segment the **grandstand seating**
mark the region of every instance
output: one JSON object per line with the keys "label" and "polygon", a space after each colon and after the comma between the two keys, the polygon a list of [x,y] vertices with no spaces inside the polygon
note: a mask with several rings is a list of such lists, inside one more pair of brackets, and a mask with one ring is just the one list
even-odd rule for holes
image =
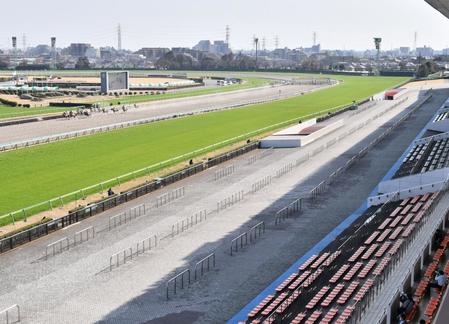
{"label": "grandstand seating", "polygon": [[434,118],[433,122],[437,122],[442,121],[448,118],[449,118],[449,113],[447,112],[442,112],[440,113]]}
{"label": "grandstand seating", "polygon": [[434,281],[435,272],[439,269],[444,271],[449,276],[449,261],[443,262],[447,253],[449,253],[448,249],[449,245],[449,231],[441,241],[438,247],[430,258],[431,262],[427,265],[422,273],[422,278],[415,287],[413,294],[413,297],[415,302],[415,306],[411,313],[407,316],[407,320],[411,321],[414,318],[419,307],[422,307],[422,312],[426,318],[426,323],[430,323],[434,317],[440,304],[444,291],[436,290],[436,296],[432,295],[428,298],[426,298],[426,292],[428,289],[429,282]]}
{"label": "grandstand seating", "polygon": [[[322,253],[312,256],[278,286],[274,289],[273,293],[269,295],[248,314],[248,323],[273,323],[277,317],[283,322],[298,323],[344,323],[351,317],[356,303],[361,301],[374,285],[377,276],[381,275],[383,271],[400,247],[421,224],[429,207],[439,194],[422,195],[395,202],[390,202],[381,207],[372,207],[361,217],[367,219],[374,215],[370,222],[360,222],[357,229],[350,227],[333,243]],[[424,280],[418,285],[417,294],[424,294],[428,281]],[[436,254],[434,258],[440,260],[444,253],[443,246]],[[443,241],[445,247],[449,247],[449,237]],[[434,309],[429,305],[429,313]],[[432,274],[436,269],[430,268]],[[446,270],[449,270],[449,263]]]}
{"label": "grandstand seating", "polygon": [[447,167],[449,166],[449,138],[443,138],[445,139],[434,140],[428,143],[415,145],[404,159],[400,168],[395,174],[394,178],[397,178],[414,174],[423,173]]}

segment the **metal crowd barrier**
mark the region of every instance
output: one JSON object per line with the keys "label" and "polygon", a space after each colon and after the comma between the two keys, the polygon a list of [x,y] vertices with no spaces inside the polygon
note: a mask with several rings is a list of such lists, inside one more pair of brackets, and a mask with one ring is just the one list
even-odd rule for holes
{"label": "metal crowd barrier", "polygon": [[118,267],[121,265],[126,263],[127,261],[127,259],[132,259],[133,252],[132,247],[125,249],[112,255],[111,255],[110,259],[109,266],[110,271],[112,271],[113,266]]}
{"label": "metal crowd barrier", "polygon": [[237,192],[226,198],[218,202],[217,203],[217,210],[216,208],[217,213],[219,213],[221,209],[222,210],[226,209],[243,200],[244,198],[244,190]]}
{"label": "metal crowd barrier", "polygon": [[169,292],[170,284],[173,284],[173,294],[176,295],[177,293],[177,289],[179,279],[181,282],[181,289],[184,289],[184,281],[185,281],[184,277],[186,276],[188,281],[188,285],[192,284],[191,283],[191,276],[190,269],[186,269],[177,275],[167,281],[166,286],[166,295],[167,301],[169,298]]}
{"label": "metal crowd barrier", "polygon": [[302,202],[304,198],[299,198],[294,201],[285,207],[278,211],[275,215],[275,225],[277,225],[289,218],[293,215],[301,211],[302,211]]}
{"label": "metal crowd barrier", "polygon": [[[239,244],[241,250],[244,246],[248,245],[248,234],[246,231],[235,238],[231,240],[230,249],[230,253],[231,257],[233,255],[233,251],[238,252]],[[234,247],[235,245],[235,249]]]}
{"label": "metal crowd barrier", "polygon": [[95,228],[92,226],[77,232],[74,235],[74,245],[80,244],[94,238],[95,236]]}
{"label": "metal crowd barrier", "polygon": [[200,277],[202,277],[203,276],[205,272],[209,272],[211,267],[211,265],[214,269],[216,264],[215,252],[213,252],[198,262],[196,264],[194,270],[194,280],[197,280],[197,271],[200,271]]}
{"label": "metal crowd barrier", "polygon": [[[61,253],[66,250],[70,249],[70,242],[68,237],[64,237],[57,241],[50,244],[46,246],[45,254],[45,258],[48,259],[49,256],[54,256],[57,254]],[[49,249],[51,253],[50,255],[49,253]]]}
{"label": "metal crowd barrier", "polygon": [[278,170],[277,169],[275,177],[278,178],[292,171],[293,169],[293,163],[289,163]]}
{"label": "metal crowd barrier", "polygon": [[252,184],[251,191],[253,194],[259,191],[268,186],[272,183],[272,176],[270,175]]}
{"label": "metal crowd barrier", "polygon": [[109,269],[111,272],[114,266],[117,268],[127,262],[127,260],[132,260],[134,256],[136,257],[140,255],[157,247],[158,243],[158,239],[157,235],[153,235],[146,238],[138,242],[134,245],[128,248],[114,254],[110,256],[109,263]]}
{"label": "metal crowd barrier", "polygon": [[166,205],[173,201],[174,201],[181,198],[185,196],[185,187],[181,187],[174,190],[164,194],[156,198],[155,208],[158,208]]}
{"label": "metal crowd barrier", "polygon": [[125,224],[138,217],[145,215],[148,209],[145,204],[141,204],[117,215],[116,215],[109,217],[109,222],[108,229],[109,231],[117,227],[118,226]]}
{"label": "metal crowd barrier", "polygon": [[258,160],[263,159],[263,158],[272,154],[274,150],[272,146],[271,148],[266,149],[262,151],[262,152],[251,157],[247,160],[247,164],[250,165],[256,163]]}
{"label": "metal crowd barrier", "polygon": [[0,323],[4,323],[8,324],[19,323],[21,322],[21,318],[20,307],[16,304],[5,309],[0,311]]}
{"label": "metal crowd barrier", "polygon": [[230,247],[230,255],[232,256],[234,252],[238,252],[239,250],[239,245],[241,250],[243,247],[254,241],[264,233],[265,233],[265,222],[261,222],[251,227],[248,231],[241,234],[231,240]]}
{"label": "metal crowd barrier", "polygon": [[266,222],[262,221],[261,222],[251,227],[249,231],[248,230],[250,242],[254,241],[263,234],[265,233],[265,223]]}
{"label": "metal crowd barrier", "polygon": [[235,166],[234,164],[225,168],[218,170],[214,173],[214,180],[216,181],[229,176],[235,172]]}
{"label": "metal crowd barrier", "polygon": [[188,229],[206,220],[207,218],[207,210],[203,210],[198,213],[182,220],[182,221],[175,223],[172,227],[171,237],[178,235]]}

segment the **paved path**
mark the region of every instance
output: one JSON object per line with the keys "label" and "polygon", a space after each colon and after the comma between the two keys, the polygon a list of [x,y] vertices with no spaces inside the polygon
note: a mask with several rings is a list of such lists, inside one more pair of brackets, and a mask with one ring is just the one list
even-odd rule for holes
{"label": "paved path", "polygon": [[[94,322],[117,323],[191,323],[221,323],[229,318],[360,205],[429,119],[449,93],[439,94],[358,163],[337,182],[332,190],[315,204],[307,206],[306,212],[298,219],[289,221],[278,227],[273,226],[273,214],[292,200],[314,187],[376,137],[416,98],[417,92],[410,94],[409,102],[394,110],[389,110],[390,103],[382,102],[375,107],[357,115],[350,112],[340,115],[350,126],[368,119],[381,111],[386,111],[381,117],[293,170],[288,175],[275,179],[271,185],[255,194],[248,195],[244,200],[223,212],[210,214],[207,221],[172,239],[164,239],[157,248],[110,272],[102,270],[109,264],[109,256],[153,234],[163,237],[171,232],[171,225],[203,209],[211,211],[216,207],[216,202],[240,190],[249,190],[254,182],[276,172],[280,168],[329,142],[332,136],[337,136],[348,129],[341,129],[306,148],[279,150],[251,165],[247,164],[248,155],[227,163],[236,165],[236,172],[223,180],[213,181],[215,171],[227,165],[217,167],[156,192],[60,231],[0,256],[0,310],[16,303],[22,307],[23,323],[90,323]],[[217,268],[169,301],[165,300],[165,283],[176,271],[190,266],[215,249],[217,257]],[[111,231],[106,230],[108,217],[143,202],[154,202],[156,196],[180,186],[186,186],[186,197]],[[93,224],[99,231],[95,239],[47,260],[42,259],[46,245],[64,236],[72,236],[77,231]],[[228,253],[230,240],[259,221],[267,221],[267,231],[261,240],[232,257]]]}

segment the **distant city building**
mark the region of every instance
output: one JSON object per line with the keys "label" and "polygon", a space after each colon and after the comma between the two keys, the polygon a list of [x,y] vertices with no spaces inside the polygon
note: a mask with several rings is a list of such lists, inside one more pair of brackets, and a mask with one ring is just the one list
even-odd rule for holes
{"label": "distant city building", "polygon": [[225,41],[219,40],[214,41],[213,43],[209,40],[201,40],[198,44],[193,47],[193,50],[221,55],[225,55],[229,53],[230,53],[229,45]]}
{"label": "distant city building", "polygon": [[211,49],[212,45],[210,40],[201,40],[198,44],[193,47],[194,50],[197,50],[203,52],[211,52]]}
{"label": "distant city building", "polygon": [[48,45],[42,44],[34,47],[30,48],[27,49],[27,54],[34,57],[40,56],[44,56],[52,54],[51,53],[51,47]]}
{"label": "distant city building", "polygon": [[70,56],[75,57],[82,57],[86,56],[87,52],[91,47],[91,45],[86,43],[73,43],[69,46],[68,51]]}
{"label": "distant city building", "polygon": [[115,56],[115,50],[111,47],[103,47],[101,48],[100,49],[100,56],[101,60],[106,61],[112,61]]}
{"label": "distant city building", "polygon": [[305,48],[303,49],[304,53],[309,54],[307,55],[315,54],[319,54],[321,50],[321,45],[319,44],[315,45],[313,45],[313,46],[309,48]]}
{"label": "distant city building", "polygon": [[214,41],[214,43],[212,47],[212,51],[210,52],[221,55],[225,55],[229,53],[230,51],[228,44],[224,41],[220,41]]}
{"label": "distant city building", "polygon": [[428,58],[433,57],[434,53],[434,50],[430,47],[423,46],[425,47],[420,47],[416,48],[416,55],[419,56]]}
{"label": "distant city building", "polygon": [[409,56],[410,54],[410,47],[400,47],[399,50],[400,55],[403,56]]}
{"label": "distant city building", "polygon": [[155,61],[162,57],[171,50],[168,48],[142,48],[136,52],[136,54],[140,54],[144,56],[147,59],[153,61]]}

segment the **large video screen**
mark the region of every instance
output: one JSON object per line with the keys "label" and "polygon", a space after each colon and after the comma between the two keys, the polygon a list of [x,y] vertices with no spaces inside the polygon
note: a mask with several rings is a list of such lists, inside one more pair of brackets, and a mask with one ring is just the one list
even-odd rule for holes
{"label": "large video screen", "polygon": [[128,90],[129,88],[129,72],[125,71],[126,72],[101,72],[101,88],[102,92],[118,91],[123,90]]}

